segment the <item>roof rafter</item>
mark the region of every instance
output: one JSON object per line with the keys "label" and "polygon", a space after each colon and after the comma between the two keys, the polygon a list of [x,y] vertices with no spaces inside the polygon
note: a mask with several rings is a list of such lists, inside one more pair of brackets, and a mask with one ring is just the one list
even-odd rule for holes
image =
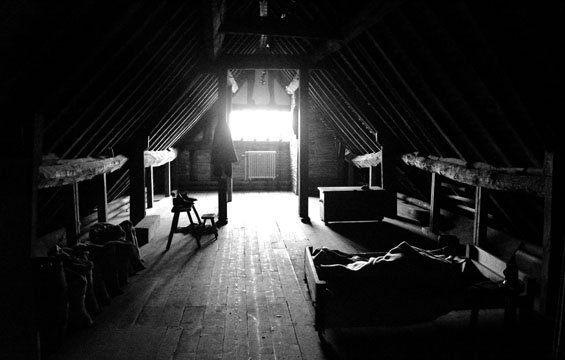
{"label": "roof rafter", "polygon": [[237,69],[288,69],[311,68],[314,66],[308,57],[300,56],[273,55],[267,54],[255,54],[253,55],[240,55],[220,56],[209,70],[211,71],[218,68]]}
{"label": "roof rafter", "polygon": [[382,1],[376,1],[372,2],[359,11],[357,15],[349,22],[341,28],[342,40],[338,41],[334,40],[327,41],[326,45],[320,48],[313,53],[312,58],[312,62],[318,62],[327,56],[339,50],[349,42],[381,20],[384,16],[400,6],[400,5],[407,0],[386,0]]}
{"label": "roof rafter", "polygon": [[225,0],[215,0],[211,1],[207,0],[201,0],[201,4],[203,19],[209,19],[208,21],[204,20],[203,28],[204,42],[207,54],[210,59],[214,60],[219,53],[222,46],[224,34],[218,31],[222,22],[226,9]]}
{"label": "roof rafter", "polygon": [[271,17],[261,17],[257,18],[247,18],[227,19],[223,22],[218,31],[222,33],[262,35],[266,35],[284,37],[303,38],[307,38],[329,40],[341,40],[339,33],[332,29],[322,29],[318,27],[305,27],[302,23],[285,18],[280,19]]}

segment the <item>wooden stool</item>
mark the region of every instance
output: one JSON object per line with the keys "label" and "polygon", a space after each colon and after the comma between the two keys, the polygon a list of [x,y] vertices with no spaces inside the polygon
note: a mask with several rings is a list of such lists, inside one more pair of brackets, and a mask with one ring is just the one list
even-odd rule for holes
{"label": "wooden stool", "polygon": [[200,217],[203,219],[202,225],[205,230],[206,228],[206,224],[207,220],[210,220],[211,224],[211,230],[213,234],[214,232],[215,238],[216,240],[218,237],[217,227],[215,221],[215,214],[211,213],[206,213],[208,214],[204,214]]}
{"label": "wooden stool", "polygon": [[[178,229],[178,224],[180,213],[185,212],[189,218],[190,224],[188,227],[188,232],[196,238],[197,244],[199,248],[201,247],[200,240],[200,229],[202,225],[201,219],[193,203],[190,204],[173,206],[172,210],[171,210],[174,214],[168,239],[166,250],[170,248],[171,243],[174,233],[183,233],[185,232]],[[193,211],[196,217],[198,224],[194,223],[193,219],[191,215],[191,211]]]}

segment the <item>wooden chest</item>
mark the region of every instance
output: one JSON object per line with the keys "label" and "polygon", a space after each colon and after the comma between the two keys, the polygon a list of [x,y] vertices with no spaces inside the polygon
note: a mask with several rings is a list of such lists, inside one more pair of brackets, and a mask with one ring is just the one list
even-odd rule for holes
{"label": "wooden chest", "polygon": [[363,189],[359,186],[344,186],[342,187],[318,187],[320,194],[320,214],[321,218],[325,223],[343,221],[360,221],[381,220],[385,216],[396,216],[396,198],[395,193],[386,190],[379,187],[373,186],[366,190]]}

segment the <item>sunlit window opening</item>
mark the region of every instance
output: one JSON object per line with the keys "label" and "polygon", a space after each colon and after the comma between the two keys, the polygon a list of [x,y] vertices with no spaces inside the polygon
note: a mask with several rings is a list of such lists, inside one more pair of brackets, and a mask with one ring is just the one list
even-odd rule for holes
{"label": "sunlit window opening", "polygon": [[292,115],[290,111],[262,110],[237,110],[231,112],[230,119],[230,127],[233,141],[241,140],[248,141],[289,141],[293,135],[292,128]]}

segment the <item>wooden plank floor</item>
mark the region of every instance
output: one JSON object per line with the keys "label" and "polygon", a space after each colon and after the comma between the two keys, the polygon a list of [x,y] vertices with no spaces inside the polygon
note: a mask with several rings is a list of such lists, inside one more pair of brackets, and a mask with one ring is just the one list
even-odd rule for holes
{"label": "wooden plank floor", "polygon": [[[313,309],[303,278],[303,252],[306,245],[327,247],[351,252],[387,249],[399,239],[409,239],[425,247],[420,238],[389,223],[326,226],[319,219],[317,198],[310,198],[310,216],[313,224],[303,224],[298,217],[298,199],[294,194],[285,192],[263,193],[235,193],[228,207],[228,224],[220,229],[218,240],[207,237],[202,239],[202,248],[198,250],[191,235],[175,234],[169,251],[164,251],[172,218],[170,198],[160,199],[148,213],[162,215],[157,239],[141,248],[147,269],[130,278],[124,294],[112,299],[111,304],[95,317],[96,325],[73,334],[59,351],[49,358],[56,360],[83,359],[336,359],[376,358],[383,359],[426,358],[443,359],[508,358],[514,354],[501,335],[502,314],[495,311],[481,316],[480,332],[470,335],[467,326],[468,312],[454,312],[431,323],[399,328],[339,329],[326,331],[327,344],[321,343],[313,327]],[[213,193],[193,193],[199,213],[217,212],[217,195]],[[181,218],[179,225],[186,225],[188,220]]]}

